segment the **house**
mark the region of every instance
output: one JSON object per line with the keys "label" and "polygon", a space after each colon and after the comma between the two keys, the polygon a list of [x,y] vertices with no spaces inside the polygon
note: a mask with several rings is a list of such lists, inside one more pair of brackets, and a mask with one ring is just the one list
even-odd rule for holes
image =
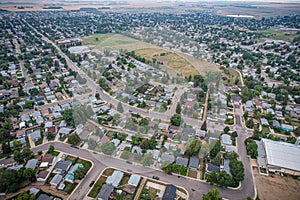
{"label": "house", "polygon": [[196,129],[196,134],[195,132],[196,136],[197,136],[201,138],[205,138],[206,134],[206,131],[204,131],[206,130]]}
{"label": "house", "polygon": [[186,168],[188,164],[188,159],[186,158],[181,157],[177,157],[176,160],[176,164],[185,166]]}
{"label": "house", "polygon": [[44,127],[47,128],[49,128],[53,126],[53,122],[52,121],[48,121],[46,122]]}
{"label": "house", "polygon": [[131,153],[135,154],[134,153],[142,155],[142,149],[138,146],[133,146],[131,152]]}
{"label": "house", "polygon": [[129,179],[128,181],[128,185],[131,185],[137,187],[140,181],[141,177],[140,175],[132,174]]}
{"label": "house", "polygon": [[191,169],[196,169],[197,170],[199,166],[199,159],[197,157],[193,156],[191,157],[190,158],[188,167]]}
{"label": "house", "polygon": [[69,135],[72,130],[72,129],[64,127],[62,129],[61,127],[58,133],[61,135]]}
{"label": "house", "polygon": [[185,134],[191,135],[195,135],[196,132],[195,129],[191,128],[183,128],[182,133]]}
{"label": "house", "polygon": [[231,136],[227,134],[222,134],[221,137],[221,144],[224,145],[232,145],[232,143]]}
{"label": "house", "polygon": [[112,185],[108,184],[104,184],[101,188],[100,192],[98,193],[97,198],[99,200],[107,200],[109,199],[112,192],[113,192],[114,188]]}
{"label": "house", "polygon": [[60,160],[60,162],[59,160],[55,166],[55,170],[59,172],[64,172],[68,171],[72,164],[72,161],[68,160],[64,161],[65,160]]}
{"label": "house", "polygon": [[59,185],[63,178],[63,176],[59,174],[56,174],[52,179],[50,182],[50,185],[57,187]]}
{"label": "house", "polygon": [[47,162],[49,166],[52,166],[54,163],[56,159],[56,157],[50,154],[46,154],[42,157],[41,161],[43,162]]}
{"label": "house", "polygon": [[162,153],[160,160],[161,162],[168,161],[171,163],[172,163],[176,160],[175,159],[174,155],[172,155],[166,152]]}
{"label": "house", "polygon": [[114,144],[115,147],[118,147],[121,141],[118,139],[114,139],[112,140],[111,140]]}
{"label": "house", "polygon": [[84,166],[80,163],[76,163],[75,165],[71,167],[68,173],[65,178],[66,181],[73,182],[74,180],[74,175],[75,171],[79,168],[83,168]]}
{"label": "house", "polygon": [[273,120],[272,123],[273,128],[279,128],[280,127],[280,123],[276,120]]}
{"label": "house", "polygon": [[35,130],[35,131],[31,133],[31,137],[34,142],[36,142],[41,139],[41,133],[39,129],[37,130]]}
{"label": "house", "polygon": [[175,200],[176,196],[176,187],[174,185],[170,184],[168,184],[168,186],[167,184],[163,195],[162,200]]}
{"label": "house", "polygon": [[36,159],[32,159],[28,160],[28,161],[25,166],[26,170],[28,168],[30,168],[34,170],[36,167],[38,160]]}
{"label": "house", "polygon": [[158,129],[163,130],[168,130],[169,128],[169,124],[161,123],[158,124]]}
{"label": "house", "polygon": [[114,187],[118,187],[118,186],[124,175],[124,173],[120,171],[115,170],[111,176],[107,177],[106,183],[109,184],[110,184]]}
{"label": "house", "polygon": [[51,198],[49,195],[42,193],[44,194],[39,195],[39,197],[35,200],[52,200],[52,196]]}
{"label": "house", "polygon": [[29,194],[32,194],[37,195],[40,191],[41,190],[33,187],[29,190]]}
{"label": "house", "polygon": [[268,120],[264,118],[261,118],[260,120],[262,125],[265,126],[263,125],[268,126],[269,126]]}
{"label": "house", "polygon": [[210,163],[208,163],[207,166],[206,171],[209,172],[214,171],[218,173],[220,172],[220,166],[215,165]]}
{"label": "house", "polygon": [[42,182],[46,181],[50,173],[49,171],[45,170],[39,172],[37,177],[37,181],[42,181]]}
{"label": "house", "polygon": [[147,152],[148,153],[152,153],[153,157],[153,159],[157,160],[159,158],[160,152],[160,151],[156,149],[152,150],[148,149]]}

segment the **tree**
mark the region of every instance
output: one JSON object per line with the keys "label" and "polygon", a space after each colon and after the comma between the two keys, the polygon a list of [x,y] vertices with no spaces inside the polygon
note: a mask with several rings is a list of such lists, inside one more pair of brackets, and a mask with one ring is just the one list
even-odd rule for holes
{"label": "tree", "polygon": [[77,135],[79,134],[73,133],[69,135],[68,138],[68,143],[75,145],[79,143],[81,140],[79,136]]}
{"label": "tree", "polygon": [[210,152],[210,156],[211,158],[215,158],[217,154],[221,151],[221,145],[220,140],[215,141],[217,142],[212,143],[213,146]]}
{"label": "tree", "polygon": [[174,114],[171,118],[170,120],[172,125],[176,126],[180,126],[180,125],[182,121],[182,119],[180,115],[176,114]]}
{"label": "tree", "polygon": [[222,198],[219,194],[219,190],[216,188],[214,188],[210,190],[207,194],[203,194],[202,199],[203,200],[222,200]]}
{"label": "tree", "polygon": [[101,150],[102,152],[107,155],[111,155],[115,150],[116,148],[113,142],[109,141],[107,142],[103,144],[102,143]]}
{"label": "tree", "polygon": [[25,168],[27,169],[24,169],[23,173],[23,177],[27,178],[28,179],[34,177],[36,173],[36,171],[30,168]]}
{"label": "tree", "polygon": [[29,194],[28,192],[24,192],[24,193],[19,194],[16,199],[17,200],[35,200],[36,198],[37,197],[33,194]]}
{"label": "tree", "polygon": [[191,137],[187,143],[186,145],[186,149],[185,154],[190,155],[188,156],[196,155],[199,151],[201,147],[201,142],[198,138],[192,137]]}
{"label": "tree", "polygon": [[13,139],[13,148],[16,150],[20,151],[20,149],[22,146],[22,145],[21,141],[15,139],[14,141]]}
{"label": "tree", "polygon": [[29,100],[26,100],[24,105],[23,106],[24,109],[28,109],[26,108],[32,109],[34,104],[33,101]]}
{"label": "tree", "polygon": [[18,163],[22,163],[24,160],[24,159],[20,151],[18,150],[14,150],[14,155],[13,156],[14,160]]}
{"label": "tree", "polygon": [[144,155],[144,156],[141,162],[143,166],[149,166],[153,164],[153,154],[151,153],[147,153],[145,154]]}
{"label": "tree", "polygon": [[82,167],[79,167],[74,173],[74,179],[81,180],[85,176],[87,172],[86,168]]}
{"label": "tree", "polygon": [[218,176],[218,185],[222,187],[227,187],[231,185],[232,183],[232,177],[224,171],[223,171],[219,173]]}
{"label": "tree", "polygon": [[96,141],[92,139],[88,139],[88,148],[94,150],[97,146],[97,142]]}
{"label": "tree", "polygon": [[49,140],[54,140],[55,136],[52,132],[48,132],[46,137],[48,141]]}
{"label": "tree", "polygon": [[246,121],[246,127],[252,129],[254,126],[254,122],[252,118]]}
{"label": "tree", "polygon": [[247,138],[245,141],[246,148],[247,150],[247,154],[251,156],[251,158],[257,158],[258,154],[257,147],[258,149],[258,146],[254,140],[250,138]]}
{"label": "tree", "polygon": [[64,119],[67,123],[69,125],[73,127],[75,127],[75,121],[74,123],[73,113],[72,109],[66,109],[68,110],[64,110],[62,114],[63,121]]}
{"label": "tree", "polygon": [[48,153],[52,154],[53,153],[55,148],[54,147],[53,145],[50,145],[48,149]]}
{"label": "tree", "polygon": [[96,99],[99,99],[100,98],[100,94],[98,93],[96,93],[95,96]]}
{"label": "tree", "polygon": [[176,112],[177,114],[181,114],[181,105],[178,101],[178,103],[176,107]]}
{"label": "tree", "polygon": [[240,181],[244,180],[244,167],[242,162],[234,159],[235,160],[231,160],[229,164],[230,167],[230,171],[232,175],[234,182],[235,180],[235,185],[238,185]]}
{"label": "tree", "polygon": [[224,129],[224,133],[227,134],[229,134],[227,133],[231,130],[230,129],[227,125]]}

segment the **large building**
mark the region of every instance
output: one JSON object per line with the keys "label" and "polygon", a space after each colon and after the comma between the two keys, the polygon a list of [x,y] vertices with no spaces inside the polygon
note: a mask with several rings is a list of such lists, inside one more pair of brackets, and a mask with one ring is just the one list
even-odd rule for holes
{"label": "large building", "polygon": [[296,143],[297,144],[292,144],[284,142],[279,141],[275,141],[267,139],[262,139],[262,141],[258,142],[258,160],[257,158],[259,168],[261,169],[265,169],[267,174],[269,171],[274,172],[280,172],[289,174],[294,175],[300,175],[300,146]]}

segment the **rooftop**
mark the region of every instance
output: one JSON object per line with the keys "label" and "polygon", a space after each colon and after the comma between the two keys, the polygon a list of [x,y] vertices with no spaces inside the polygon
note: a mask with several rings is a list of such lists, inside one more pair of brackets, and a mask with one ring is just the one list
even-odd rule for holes
{"label": "rooftop", "polygon": [[294,144],[278,141],[274,141],[266,139],[262,139],[266,154],[267,162],[270,165],[277,166],[297,171],[300,171],[300,159],[299,161],[300,155],[300,147]]}

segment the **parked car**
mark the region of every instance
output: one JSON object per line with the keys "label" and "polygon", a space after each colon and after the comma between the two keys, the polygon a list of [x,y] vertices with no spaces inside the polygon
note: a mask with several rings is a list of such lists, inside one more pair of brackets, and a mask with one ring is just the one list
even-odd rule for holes
{"label": "parked car", "polygon": [[95,181],[93,180],[89,185],[89,187],[92,187],[94,185]]}
{"label": "parked car", "polygon": [[156,180],[159,180],[159,178],[160,177],[156,176],[151,177]]}
{"label": "parked car", "polygon": [[72,149],[73,148],[79,149],[79,147],[75,145],[71,145]]}
{"label": "parked car", "polygon": [[172,172],[169,172],[166,174],[171,175],[172,175]]}
{"label": "parked car", "polygon": [[127,160],[126,163],[128,164],[132,164],[132,162]]}

